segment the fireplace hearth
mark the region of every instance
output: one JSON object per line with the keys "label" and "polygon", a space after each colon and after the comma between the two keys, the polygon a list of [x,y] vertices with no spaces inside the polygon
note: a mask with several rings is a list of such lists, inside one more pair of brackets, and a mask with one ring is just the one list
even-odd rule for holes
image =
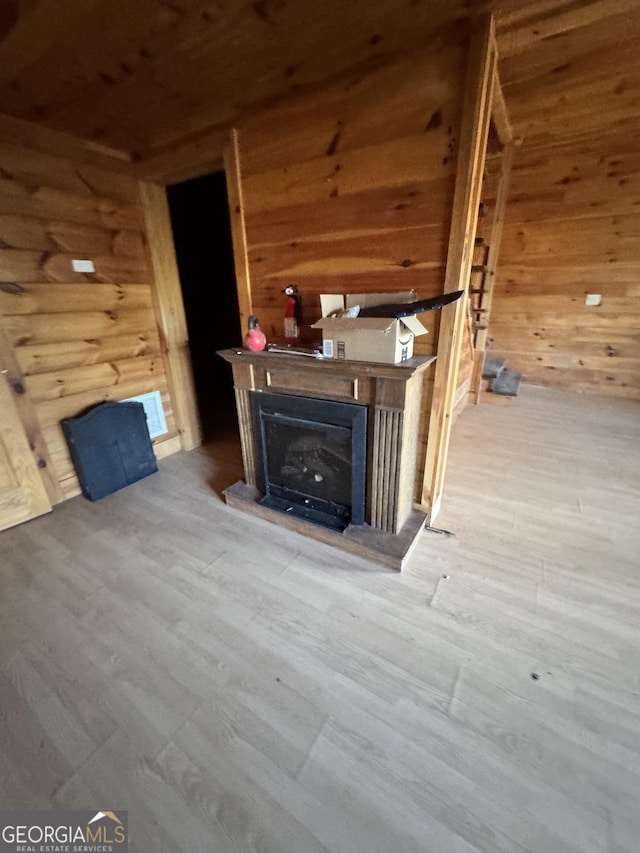
{"label": "fireplace hearth", "polygon": [[339,360],[316,360],[288,354],[227,350],[218,353],[232,364],[245,477],[224,491],[227,505],[400,571],[408,560],[428,516],[414,505],[416,460],[423,378],[434,357],[416,357],[395,365]]}

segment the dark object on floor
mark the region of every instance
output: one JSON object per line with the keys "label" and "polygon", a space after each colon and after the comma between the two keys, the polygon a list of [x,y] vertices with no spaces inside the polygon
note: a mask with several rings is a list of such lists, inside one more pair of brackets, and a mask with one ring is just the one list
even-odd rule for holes
{"label": "dark object on floor", "polygon": [[492,382],[491,390],[494,394],[513,397],[517,396],[519,386],[522,378],[522,374],[507,369],[503,369],[500,373]]}
{"label": "dark object on floor", "polygon": [[499,356],[492,356],[487,353],[485,356],[482,373],[482,378],[495,379],[505,368],[506,359]]}
{"label": "dark object on floor", "polygon": [[440,309],[445,306],[456,301],[462,297],[464,291],[460,290],[458,291],[427,299],[408,303],[390,303],[382,305],[362,308],[357,316],[360,317],[399,318],[413,315],[427,311]]}
{"label": "dark object on floor", "polygon": [[143,404],[136,402],[103,403],[82,416],[62,420],[62,426],[82,489],[83,494],[90,500],[95,501],[145,477],[157,471],[157,464],[148,430]]}
{"label": "dark object on floor", "polygon": [[441,535],[450,536],[455,536],[456,534],[451,531],[444,529],[433,527],[429,525],[425,524],[424,529],[427,531],[433,532]]}

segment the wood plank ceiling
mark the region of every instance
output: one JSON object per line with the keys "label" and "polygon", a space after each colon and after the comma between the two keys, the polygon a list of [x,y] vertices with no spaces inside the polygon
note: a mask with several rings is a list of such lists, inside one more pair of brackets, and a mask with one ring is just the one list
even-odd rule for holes
{"label": "wood plank ceiling", "polygon": [[144,157],[211,127],[225,131],[244,112],[295,90],[419,47],[426,33],[483,5],[485,0],[441,0],[427,3],[416,0],[357,0],[351,3],[329,2],[319,7],[308,0],[128,0],[77,0],[60,10],[58,0],[35,0],[8,32],[0,49],[0,111],[100,142]]}
{"label": "wood plank ceiling", "polygon": [[516,133],[541,142],[615,131],[638,134],[639,119],[637,41],[640,30],[640,4],[635,0],[445,0],[358,0],[317,5],[305,0],[78,0],[60,5],[58,0],[9,0],[0,19],[0,111],[131,153],[137,159],[148,159],[205,135],[212,145],[246,111],[327,79],[419,49],[427,34],[449,23],[447,37],[455,38],[459,21],[491,5],[496,15],[503,81]]}

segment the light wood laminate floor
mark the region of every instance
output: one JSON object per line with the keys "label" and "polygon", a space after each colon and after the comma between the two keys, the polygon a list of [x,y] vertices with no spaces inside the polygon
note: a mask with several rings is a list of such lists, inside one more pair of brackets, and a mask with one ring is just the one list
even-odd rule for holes
{"label": "light wood laminate floor", "polygon": [[215,492],[241,476],[235,440],[165,459],[159,473],[95,504],[77,497],[45,517],[0,534],[0,808],[127,808],[135,853],[224,853],[228,851],[370,853],[636,853],[640,848],[640,476],[640,405],[525,387],[513,405],[468,407],[455,426],[444,506],[436,523],[457,535],[448,537],[425,531],[407,571],[399,576],[229,509]]}

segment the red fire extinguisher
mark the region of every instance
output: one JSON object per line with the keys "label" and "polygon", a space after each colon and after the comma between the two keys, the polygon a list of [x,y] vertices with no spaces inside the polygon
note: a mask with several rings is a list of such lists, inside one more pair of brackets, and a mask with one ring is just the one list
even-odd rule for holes
{"label": "red fire extinguisher", "polygon": [[281,291],[286,297],[284,320],[284,333],[287,343],[298,345],[300,342],[300,326],[302,321],[301,298],[296,285],[290,285]]}

